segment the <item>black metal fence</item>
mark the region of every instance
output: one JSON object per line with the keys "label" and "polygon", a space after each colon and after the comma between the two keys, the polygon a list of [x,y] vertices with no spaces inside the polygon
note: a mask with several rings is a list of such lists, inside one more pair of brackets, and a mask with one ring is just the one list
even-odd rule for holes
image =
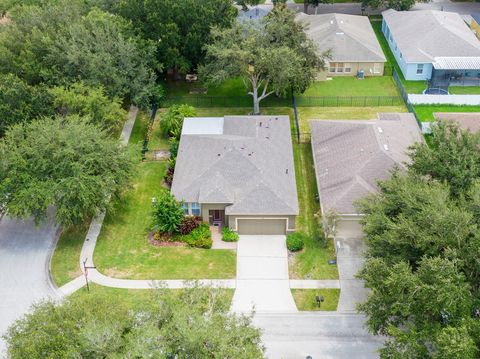
{"label": "black metal fence", "polygon": [[405,89],[401,80],[400,77],[395,69],[393,69],[393,78],[399,90],[405,104],[408,110],[408,111],[414,115],[418,125],[422,130],[422,125],[420,120],[416,112],[414,107],[410,102],[408,98],[408,94]]}
{"label": "black metal fence", "polygon": [[[396,106],[403,105],[403,99],[399,96],[325,96],[321,97],[303,96],[295,96],[296,102],[298,107],[367,107]],[[242,97],[204,96],[185,96],[181,97],[168,97],[165,101],[165,106],[169,106],[173,104],[188,104],[198,108],[221,107],[253,107],[252,98],[248,96]],[[282,98],[271,96],[261,101],[261,107],[290,107],[291,103],[288,98]]]}

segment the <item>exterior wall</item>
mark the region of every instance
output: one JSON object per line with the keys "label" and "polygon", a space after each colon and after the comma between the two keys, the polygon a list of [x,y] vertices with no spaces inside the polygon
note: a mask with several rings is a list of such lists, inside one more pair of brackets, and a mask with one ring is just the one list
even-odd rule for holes
{"label": "exterior wall", "polygon": [[480,39],[480,25],[473,18],[470,24],[470,28],[475,31],[476,36]]}
{"label": "exterior wall", "polygon": [[408,97],[409,102],[413,104],[437,104],[460,105],[470,105],[474,106],[476,105],[480,105],[480,95],[441,95],[419,94],[409,94]]}
{"label": "exterior wall", "polygon": [[372,76],[383,76],[384,72],[384,62],[350,62],[351,72],[347,73],[343,72],[342,73],[334,72],[330,72],[330,70],[324,71],[328,77],[342,77],[357,76],[358,71],[363,70],[365,77]]}
{"label": "exterior wall", "polygon": [[287,233],[291,233],[295,231],[296,220],[296,216],[253,216],[244,215],[240,216],[225,216],[228,217],[228,223],[230,228],[235,231],[237,230],[237,219],[242,218],[256,218],[261,219],[265,218],[266,219],[270,218],[275,219],[279,219],[283,218],[287,219]]}
{"label": "exterior wall", "polygon": [[[225,210],[225,207],[229,204],[201,204],[201,214],[203,221],[209,223],[209,210]],[[225,216],[224,221],[224,225],[228,226],[228,216]]]}
{"label": "exterior wall", "polygon": [[432,75],[432,71],[433,67],[431,63],[423,63],[424,68],[422,74],[416,74],[418,63],[406,63],[402,55],[400,50],[397,46],[392,34],[391,34],[387,24],[386,23],[384,18],[382,21],[382,31],[393,54],[406,80],[421,81],[429,80]]}

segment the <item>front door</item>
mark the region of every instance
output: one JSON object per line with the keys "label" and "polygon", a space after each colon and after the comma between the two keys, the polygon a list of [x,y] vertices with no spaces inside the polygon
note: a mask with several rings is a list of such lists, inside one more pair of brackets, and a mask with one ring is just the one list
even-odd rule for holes
{"label": "front door", "polygon": [[221,227],[223,224],[224,214],[224,210],[210,210],[209,213],[210,220],[212,225],[219,226]]}

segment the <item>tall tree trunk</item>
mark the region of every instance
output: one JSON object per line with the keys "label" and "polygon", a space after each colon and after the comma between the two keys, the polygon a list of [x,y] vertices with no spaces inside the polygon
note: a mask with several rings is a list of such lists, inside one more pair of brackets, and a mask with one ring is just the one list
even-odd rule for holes
{"label": "tall tree trunk", "polygon": [[258,92],[257,88],[254,88],[253,90],[253,94],[252,94],[254,106],[253,114],[256,115],[260,115],[260,101],[258,97]]}
{"label": "tall tree trunk", "polygon": [[308,7],[309,5],[307,1],[305,0],[304,3],[304,13],[307,14],[308,14]]}

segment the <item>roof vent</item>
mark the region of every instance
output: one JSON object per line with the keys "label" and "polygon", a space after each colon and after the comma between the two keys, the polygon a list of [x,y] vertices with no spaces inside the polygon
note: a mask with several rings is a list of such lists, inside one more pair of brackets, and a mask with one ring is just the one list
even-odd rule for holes
{"label": "roof vent", "polygon": [[389,146],[386,144],[383,145],[383,146],[386,151],[390,150],[389,149]]}
{"label": "roof vent", "polygon": [[259,127],[262,127],[262,122],[259,122]]}
{"label": "roof vent", "polygon": [[378,131],[379,133],[383,133],[383,129],[380,127],[378,127]]}
{"label": "roof vent", "polygon": [[216,155],[219,157],[222,155],[219,153]]}
{"label": "roof vent", "polygon": [[330,24],[333,24],[335,22],[332,20],[331,19]]}
{"label": "roof vent", "polygon": [[288,167],[286,170],[286,174],[288,174]]}
{"label": "roof vent", "polygon": [[336,32],[336,35],[344,35],[344,32]]}

